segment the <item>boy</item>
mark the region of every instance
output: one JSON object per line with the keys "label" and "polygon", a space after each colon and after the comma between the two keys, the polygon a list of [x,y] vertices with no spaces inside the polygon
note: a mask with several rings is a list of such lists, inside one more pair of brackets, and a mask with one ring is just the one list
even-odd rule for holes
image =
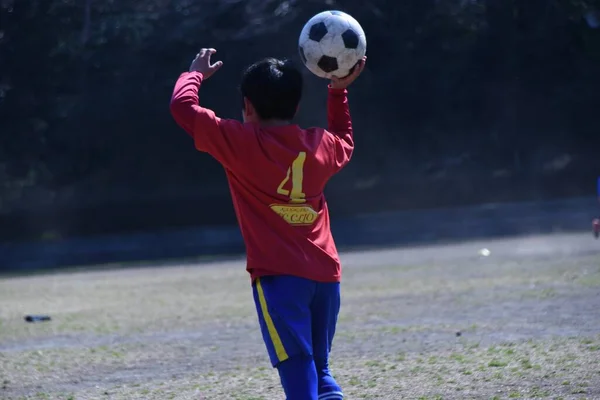
{"label": "boy", "polygon": [[253,292],[261,330],[273,367],[277,368],[287,400],[335,400],[343,398],[342,390],[330,373],[328,361],[340,305],[341,266],[331,232],[328,210],[323,191],[328,180],[349,162],[354,148],[353,136],[346,89],[362,72],[367,58],[361,59],[350,76],[342,79],[333,79],[329,86],[328,109],[329,130],[318,128],[303,129],[291,123],[296,114],[302,93],[303,80],[301,73],[288,62],[270,58],[255,63],[244,72],[241,84],[243,103],[243,122],[218,118],[214,112],[198,105],[198,93],[201,83],[223,66],[221,61],[211,64],[210,58],[215,49],[202,49],[192,63],[189,72],[179,75],[171,101],[171,112],[175,120],[193,139],[197,150],[208,153],[218,160],[225,168],[240,229],[245,242],[247,257],[247,270],[251,277]]}

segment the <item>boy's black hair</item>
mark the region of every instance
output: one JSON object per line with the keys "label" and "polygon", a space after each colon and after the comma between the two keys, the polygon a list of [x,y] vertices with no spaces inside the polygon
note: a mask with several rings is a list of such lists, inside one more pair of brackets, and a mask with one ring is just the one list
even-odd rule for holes
{"label": "boy's black hair", "polygon": [[288,60],[281,60],[273,58],[266,58],[251,65],[244,71],[240,88],[242,96],[249,100],[259,117],[263,120],[292,120],[296,113],[302,95],[303,79],[301,72]]}

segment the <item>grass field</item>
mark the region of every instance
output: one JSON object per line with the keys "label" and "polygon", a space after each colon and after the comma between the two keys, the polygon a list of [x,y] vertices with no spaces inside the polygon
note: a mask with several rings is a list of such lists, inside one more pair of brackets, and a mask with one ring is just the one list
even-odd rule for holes
{"label": "grass field", "polygon": [[[583,234],[574,234],[499,240],[417,248],[345,253],[342,308],[333,354],[333,371],[350,399],[600,399],[600,243]],[[0,279],[0,399],[283,399],[275,371],[270,367],[256,321],[249,282],[242,261],[124,268]],[[27,325],[22,318],[27,313],[50,313],[52,322]],[[484,246],[492,252],[486,258],[477,252]]]}

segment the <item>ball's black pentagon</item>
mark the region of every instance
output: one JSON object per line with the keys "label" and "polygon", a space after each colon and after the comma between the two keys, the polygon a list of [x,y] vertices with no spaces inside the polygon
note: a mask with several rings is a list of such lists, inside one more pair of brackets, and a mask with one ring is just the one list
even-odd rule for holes
{"label": "ball's black pentagon", "polygon": [[323,38],[328,32],[326,25],[322,21],[311,26],[309,33],[309,39],[314,40],[312,41],[320,42]]}
{"label": "ball's black pentagon", "polygon": [[320,69],[327,73],[330,73],[337,70],[338,66],[337,59],[334,57],[323,55],[320,59],[317,64]]}
{"label": "ball's black pentagon", "polygon": [[346,48],[351,49],[355,49],[358,47],[359,43],[359,37],[355,31],[351,29],[347,29],[341,36],[342,36],[343,41]]}
{"label": "ball's black pentagon", "polygon": [[344,13],[340,11],[335,10],[332,10],[331,12],[330,10],[330,14],[339,16],[344,15]]}
{"label": "ball's black pentagon", "polygon": [[307,59],[302,46],[298,46],[299,54],[303,63],[305,64],[307,63]]}

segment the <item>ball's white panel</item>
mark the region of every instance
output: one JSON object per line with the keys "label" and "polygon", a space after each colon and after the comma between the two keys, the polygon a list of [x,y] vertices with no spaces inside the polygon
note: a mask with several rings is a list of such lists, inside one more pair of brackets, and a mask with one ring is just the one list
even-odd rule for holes
{"label": "ball's white panel", "polygon": [[359,44],[357,48],[355,50],[358,58],[361,58],[365,56],[366,52],[366,39],[365,35],[361,35],[360,37],[359,35]]}
{"label": "ball's white panel", "polygon": [[309,37],[310,28],[316,23],[320,22],[326,16],[323,12],[320,18],[318,15],[309,20],[302,30],[299,39],[299,47],[301,47],[305,57],[306,58],[305,65],[309,71],[318,76],[323,77],[324,72],[317,66],[317,62],[323,56],[319,42],[312,41]]}
{"label": "ball's white panel", "polygon": [[304,42],[308,40],[308,35],[310,28],[311,25],[307,24],[303,27],[299,37],[298,45],[301,46],[305,43]]}
{"label": "ball's white panel", "polygon": [[335,35],[341,35],[344,31],[350,27],[348,21],[344,18],[338,15],[332,15],[323,21],[327,27],[328,31],[329,32]]}
{"label": "ball's white panel", "polygon": [[318,22],[328,18],[332,15],[330,11],[323,11],[313,16],[309,21],[310,23],[312,20],[311,26],[312,24],[313,23]]}
{"label": "ball's white panel", "polygon": [[329,79],[331,78],[331,74],[327,73],[318,67],[319,66],[313,65],[311,66],[307,65],[308,70],[314,74],[315,75],[321,78]]}
{"label": "ball's white panel", "polygon": [[300,35],[299,43],[300,43],[304,40],[310,40],[309,36],[311,28],[316,24],[317,24],[324,21],[325,16],[324,18],[320,18],[320,19],[313,18],[306,23],[303,28]]}
{"label": "ball's white panel", "polygon": [[323,54],[319,43],[315,42],[311,40],[308,40],[303,43],[302,47],[308,64],[316,64]]}
{"label": "ball's white panel", "polygon": [[365,33],[358,21],[351,16],[345,13],[344,18],[349,26],[354,32],[358,34],[359,38],[359,45],[357,50],[357,54],[359,54],[359,58],[363,57],[366,53],[366,46],[367,46]]}
{"label": "ball's white panel", "polygon": [[340,34],[328,33],[319,43],[322,50],[323,54],[333,57],[337,57],[337,55],[341,53],[345,48],[343,40]]}
{"label": "ball's white panel", "polygon": [[320,69],[317,65],[318,62],[323,55],[320,45],[320,43],[310,40],[303,41],[301,46],[303,50],[306,60],[305,66],[313,73],[318,76],[324,77],[325,72]]}
{"label": "ball's white panel", "polygon": [[337,56],[337,60],[339,69],[345,70],[349,70],[356,65],[356,64],[362,56],[359,56],[357,49],[349,49],[343,48],[341,52]]}
{"label": "ball's white panel", "polygon": [[350,71],[349,69],[345,69],[339,68],[339,69],[332,73],[328,78],[330,79],[332,75],[333,76],[335,76],[339,78],[342,78],[348,75],[349,75]]}
{"label": "ball's white panel", "polygon": [[343,18],[349,26],[352,29],[358,34],[364,36],[366,36],[363,29],[362,28],[358,21],[351,16],[347,14],[346,14],[342,16],[344,17]]}

